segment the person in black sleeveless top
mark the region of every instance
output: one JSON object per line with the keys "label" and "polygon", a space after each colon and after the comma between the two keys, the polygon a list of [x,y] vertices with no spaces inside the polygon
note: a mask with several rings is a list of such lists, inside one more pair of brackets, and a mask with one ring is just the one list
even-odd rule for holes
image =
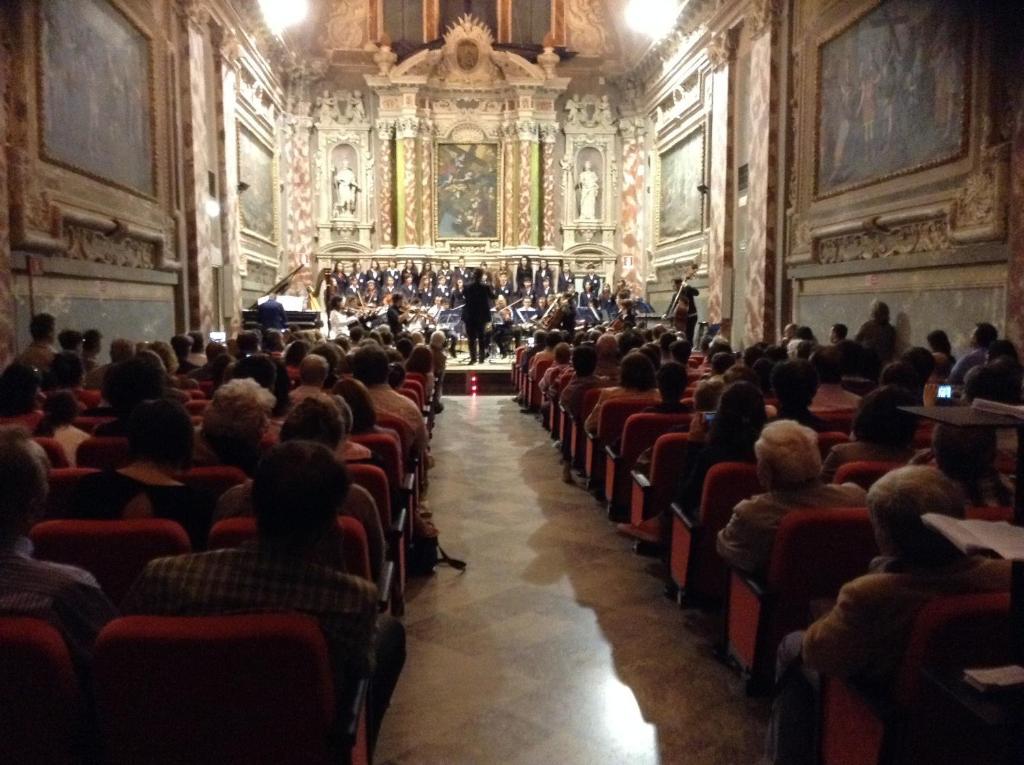
{"label": "person in black sleeveless top", "polygon": [[205,548],[215,503],[212,496],[196,490],[181,482],[180,477],[190,466],[193,452],[194,432],[189,415],[179,403],[163,400],[154,400],[139,404],[129,418],[128,433],[130,461],[125,467],[89,475],[81,479],[72,500],[72,516],[79,519],[164,518],[178,522],[187,532],[194,549]]}

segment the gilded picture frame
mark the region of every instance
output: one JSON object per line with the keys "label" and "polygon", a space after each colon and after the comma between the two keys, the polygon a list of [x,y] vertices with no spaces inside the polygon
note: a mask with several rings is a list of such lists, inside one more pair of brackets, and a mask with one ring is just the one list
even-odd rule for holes
{"label": "gilded picture frame", "polygon": [[654,230],[658,248],[666,247],[703,232],[706,219],[704,196],[696,188],[705,182],[706,172],[706,125],[702,122],[658,152],[655,159],[655,179],[656,201],[654,208]]}
{"label": "gilded picture frame", "polygon": [[279,239],[279,208],[277,155],[272,144],[260,136],[258,132],[240,120],[237,125],[238,179],[249,187],[239,194],[239,222],[242,233],[277,247]]}
{"label": "gilded picture frame", "polygon": [[817,41],[815,68],[814,159],[813,198],[825,199],[958,160],[966,154],[969,146],[974,13],[964,4],[943,5],[926,0],[892,0],[870,6]]}
{"label": "gilded picture frame", "polygon": [[433,228],[435,241],[500,241],[502,206],[502,150],[498,142],[437,142],[435,146]]}
{"label": "gilded picture frame", "polygon": [[157,195],[156,119],[155,86],[156,63],[152,36],[118,3],[111,0],[43,0],[37,7],[36,83],[38,108],[38,136],[41,159],[99,182],[154,201]]}

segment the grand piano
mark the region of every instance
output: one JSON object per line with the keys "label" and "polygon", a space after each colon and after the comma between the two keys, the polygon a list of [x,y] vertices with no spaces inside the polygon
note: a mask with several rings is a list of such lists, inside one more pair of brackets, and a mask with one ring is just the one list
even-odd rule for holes
{"label": "grand piano", "polygon": [[[279,295],[284,306],[289,328],[293,330],[307,330],[319,328],[323,324],[319,302],[314,292],[307,287],[308,296],[290,296],[282,295],[289,287],[293,279],[305,266],[300,264],[270,290],[247,309],[243,309],[242,314],[243,325],[244,329],[261,329],[257,309],[260,304],[271,295]],[[297,306],[308,305],[310,310],[299,310],[289,306],[294,301]]]}

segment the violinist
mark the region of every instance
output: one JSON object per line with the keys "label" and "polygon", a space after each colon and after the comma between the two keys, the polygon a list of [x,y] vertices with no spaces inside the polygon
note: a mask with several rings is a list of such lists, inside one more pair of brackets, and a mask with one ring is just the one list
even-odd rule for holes
{"label": "violinist", "polygon": [[339,337],[349,337],[349,327],[353,324],[357,323],[358,319],[344,306],[343,300],[340,295],[336,295],[330,300],[328,321],[329,335],[329,339],[333,340]]}
{"label": "violinist", "polygon": [[403,329],[403,325],[408,317],[403,313],[404,301],[404,295],[400,292],[394,292],[391,297],[391,303],[386,312],[386,321],[394,337],[397,338]]}
{"label": "violinist", "polygon": [[512,337],[512,309],[508,307],[507,301],[504,295],[499,294],[495,302],[492,324],[493,325],[492,336],[502,358],[506,358],[509,354],[509,348]]}
{"label": "violinist", "polygon": [[632,329],[636,327],[637,321],[634,305],[634,302],[631,298],[627,297],[619,300],[620,309],[615,323],[619,324],[621,329]]}

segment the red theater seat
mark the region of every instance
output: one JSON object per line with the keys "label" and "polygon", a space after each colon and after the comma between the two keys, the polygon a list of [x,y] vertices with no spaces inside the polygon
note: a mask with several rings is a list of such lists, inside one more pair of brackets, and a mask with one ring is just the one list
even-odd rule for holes
{"label": "red theater seat", "polygon": [[126,617],[109,623],[97,640],[94,672],[98,715],[107,763],[166,765],[185,763],[261,763],[321,765],[343,761],[332,749],[330,741],[335,714],[335,693],[325,637],[313,619],[296,613],[190,617]]}
{"label": "red theater seat", "polygon": [[52,469],[49,474],[49,491],[46,502],[45,519],[58,519],[67,517],[70,513],[72,500],[79,481],[82,477],[98,472],[95,468],[62,468]]}
{"label": "red theater seat", "polygon": [[589,487],[598,491],[603,495],[605,486],[606,445],[619,445],[626,420],[632,415],[638,413],[655,402],[648,398],[623,397],[609,400],[602,406],[595,435],[587,434],[585,472],[588,477]]}
{"label": "red theater seat", "polygon": [[197,490],[218,498],[231,488],[247,481],[248,477],[242,469],[232,466],[209,466],[205,467],[193,467],[184,474],[181,479],[183,483]]}
{"label": "red theater seat", "polygon": [[78,683],[64,639],[54,627],[42,620],[14,617],[0,617],[0,738],[5,763],[45,763],[49,765],[63,765],[82,762],[81,751],[83,732],[83,707]]}
{"label": "red theater seat", "polygon": [[50,463],[51,468],[58,469],[70,467],[68,459],[63,447],[58,441],[53,438],[36,436],[34,439],[44,450]]}
{"label": "red theater seat", "polygon": [[124,467],[129,463],[129,445],[127,437],[94,437],[87,438],[79,445],[76,460],[78,467],[89,467],[103,470],[107,469],[114,470]]}
{"label": "red theater seat", "polygon": [[645,520],[669,510],[673,495],[679,478],[680,468],[684,461],[689,436],[684,433],[671,433],[659,437],[653,447],[650,469],[646,479],[634,470],[632,474],[633,479],[630,509],[630,524],[637,527]]}
{"label": "red theater seat", "polygon": [[818,432],[817,437],[819,450],[823,461],[835,445],[849,442],[849,436],[846,432],[832,431],[827,432]]}
{"label": "red theater seat", "polygon": [[30,530],[36,558],[80,567],[93,574],[104,591],[114,603],[119,603],[147,563],[156,558],[188,553],[191,549],[188,536],[180,525],[171,520],[151,518],[127,520],[57,520],[40,522]]}
{"label": "red theater seat", "polygon": [[890,471],[903,467],[905,463],[884,461],[856,461],[842,464],[836,472],[833,482],[837,484],[848,483],[855,483],[866,491],[880,478]]}
{"label": "red theater seat", "polygon": [[663,414],[639,412],[628,417],[623,424],[619,446],[611,444],[606,445],[605,486],[605,495],[608,501],[610,514],[614,516],[625,515],[630,505],[632,487],[630,474],[638,458],[643,452],[652,447],[658,438],[675,426],[687,426],[692,416],[691,414]]}
{"label": "red theater seat", "polygon": [[1009,593],[948,596],[931,601],[917,615],[892,694],[884,699],[837,678],[822,677],[822,718],[820,744],[822,765],[882,765],[886,763],[921,765],[985,764],[1011,762],[1005,750],[1007,742],[992,729],[978,730],[959,709],[946,706],[939,694],[931,693],[923,670],[957,672],[966,667],[998,666],[1012,662]]}
{"label": "red theater seat", "polygon": [[193,399],[185,403],[186,411],[193,416],[202,416],[211,403],[211,400],[203,398],[193,398]]}
{"label": "red theater seat", "polygon": [[673,516],[669,566],[671,578],[679,589],[680,599],[700,599],[718,601],[725,596],[728,578],[728,569],[716,551],[717,534],[728,522],[734,508],[739,502],[763,491],[758,479],[755,465],[749,463],[728,462],[715,465],[708,471],[704,482],[699,517],[691,519],[678,504],[672,503]]}
{"label": "red theater seat", "polygon": [[766,577],[761,579],[733,570],[730,577],[726,617],[726,640],[728,651],[751,681],[748,687],[752,691],[766,690],[770,686],[778,644],[785,635],[809,625],[811,601],[822,599],[834,599],[843,584],[865,573],[872,558],[878,553],[873,530],[866,509],[829,509],[797,510],[784,516],[777,532]]}
{"label": "red theater seat", "polygon": [[542,403],[543,397],[539,388],[539,383],[547,370],[553,363],[553,359],[545,359],[540,361],[536,364],[532,373],[533,379],[528,381],[527,390],[527,407],[532,410],[538,409]]}

